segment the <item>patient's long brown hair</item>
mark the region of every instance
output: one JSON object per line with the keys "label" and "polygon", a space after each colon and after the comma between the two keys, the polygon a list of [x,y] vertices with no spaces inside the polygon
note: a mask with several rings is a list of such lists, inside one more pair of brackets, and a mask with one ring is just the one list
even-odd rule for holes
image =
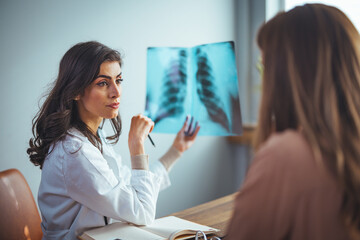
{"label": "patient's long brown hair", "polygon": [[288,129],[301,129],[313,150],[316,159],[324,161],[344,189],[343,204],[341,209],[344,222],[353,238],[360,239],[360,35],[349,19],[337,8],[319,4],[307,4],[279,14],[262,26],[258,34],[257,42],[262,52],[262,58],[264,67],[263,78],[263,90],[259,115],[258,129],[255,140],[256,149],[269,137],[272,132],[278,132]]}

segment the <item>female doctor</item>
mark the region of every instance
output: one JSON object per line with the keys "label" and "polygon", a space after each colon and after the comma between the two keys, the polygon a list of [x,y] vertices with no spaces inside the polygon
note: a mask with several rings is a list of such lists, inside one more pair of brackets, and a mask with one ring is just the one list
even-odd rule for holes
{"label": "female doctor", "polygon": [[[38,196],[38,202],[42,217],[43,239],[74,239],[88,229],[105,225],[112,219],[129,222],[140,225],[150,224],[155,219],[156,203],[159,191],[170,185],[168,172],[174,163],[193,143],[200,128],[194,129],[192,135],[184,133],[187,128],[191,128],[186,120],[169,150],[149,168],[149,161],[144,148],[144,141],[155,125],[150,119],[142,115],[132,117],[128,140],[128,145],[131,157],[131,171],[127,166],[123,165],[121,159],[109,145],[118,141],[121,131],[121,121],[118,111],[122,89],[121,84],[123,80],[121,70],[122,60],[119,53],[100,43],[92,41],[77,44],[68,50],[61,60],[58,76],[53,87],[33,121],[33,137],[29,142],[30,146],[27,151],[29,155],[31,162],[42,169],[42,173]],[[106,118],[110,120],[114,132],[113,136],[105,136],[102,127]]]}

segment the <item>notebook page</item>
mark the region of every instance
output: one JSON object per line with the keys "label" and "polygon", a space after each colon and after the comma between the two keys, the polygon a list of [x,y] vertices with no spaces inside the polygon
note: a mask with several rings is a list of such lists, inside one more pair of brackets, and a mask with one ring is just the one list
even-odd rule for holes
{"label": "notebook page", "polygon": [[143,239],[152,240],[162,240],[167,239],[160,236],[154,234],[150,232],[145,231],[138,227],[121,222],[116,222],[109,225],[100,228],[87,231],[86,232],[87,235],[94,239],[99,240],[112,240],[116,239],[127,240],[145,240]]}
{"label": "notebook page", "polygon": [[200,230],[206,233],[215,232],[220,231],[217,229],[202,225],[189,221],[173,216],[167,216],[169,217],[165,217],[157,219],[156,219],[154,223],[150,225],[141,227],[140,228],[166,238],[169,238],[174,232],[178,232],[182,230],[192,230],[196,231]]}

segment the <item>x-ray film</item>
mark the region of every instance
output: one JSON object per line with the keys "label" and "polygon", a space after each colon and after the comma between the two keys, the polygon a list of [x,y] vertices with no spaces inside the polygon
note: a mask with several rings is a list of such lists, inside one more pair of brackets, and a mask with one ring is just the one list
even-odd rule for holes
{"label": "x-ray film", "polygon": [[201,127],[199,135],[216,136],[241,135],[242,129],[240,106],[234,47],[234,42],[222,42],[202,45],[189,48],[177,47],[149,47],[147,53],[147,80],[146,113],[155,123],[154,132],[161,133],[176,133],[182,126],[187,115],[193,116],[199,123]]}

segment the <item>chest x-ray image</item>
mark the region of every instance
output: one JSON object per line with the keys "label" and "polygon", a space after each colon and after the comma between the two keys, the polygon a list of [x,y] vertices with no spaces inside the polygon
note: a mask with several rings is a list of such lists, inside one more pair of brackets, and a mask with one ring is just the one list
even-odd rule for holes
{"label": "chest x-ray image", "polygon": [[147,83],[146,106],[145,114],[155,122],[154,132],[161,133],[176,133],[182,125],[187,115],[191,115],[201,124],[200,135],[215,136],[241,135],[242,130],[239,95],[238,88],[238,81],[236,67],[234,46],[234,42],[220,42],[218,43],[206,44],[188,48],[180,47],[149,47],[147,53]]}

